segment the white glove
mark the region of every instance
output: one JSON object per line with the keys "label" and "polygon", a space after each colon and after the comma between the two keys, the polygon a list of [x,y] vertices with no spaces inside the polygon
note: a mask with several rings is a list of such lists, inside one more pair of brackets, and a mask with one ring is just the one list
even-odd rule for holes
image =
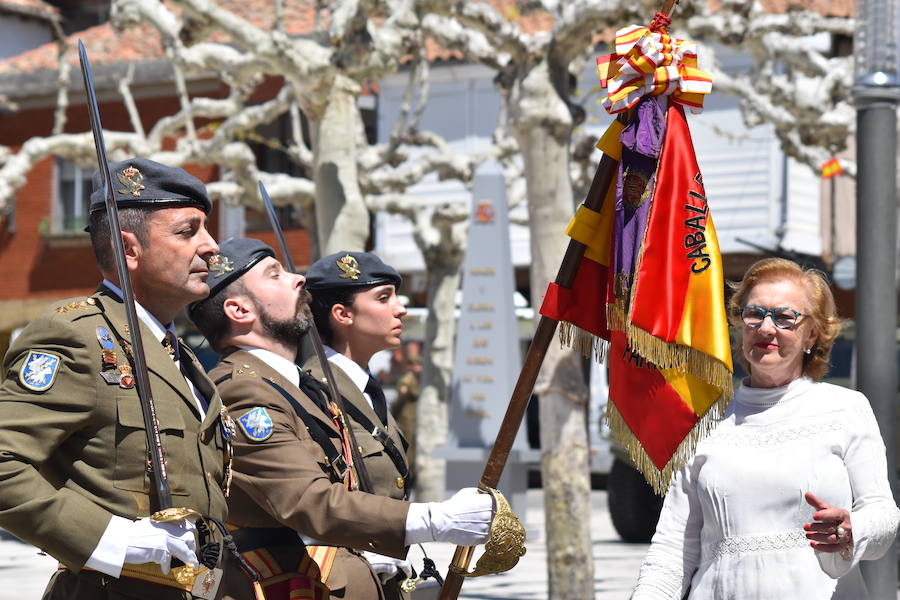
{"label": "white glove", "polygon": [[443,502],[428,503],[430,519],[430,531],[433,541],[446,542],[460,546],[472,546],[485,543],[489,537],[489,532],[494,512],[493,497],[488,494],[481,493],[475,488],[464,488],[449,499]]}
{"label": "white glove", "polygon": [[365,551],[361,554],[369,563],[373,570],[379,577],[382,583],[385,583],[397,575],[402,571],[407,578],[411,577],[413,571],[411,562],[403,559],[397,559]]}
{"label": "white glove", "polygon": [[125,563],[140,564],[152,562],[159,564],[163,573],[168,574],[172,556],[176,557],[186,564],[196,568],[199,563],[196,553],[195,527],[192,522],[183,520],[178,522],[162,523],[152,521],[148,518],[143,518],[131,523],[128,530],[127,547],[125,557]]}

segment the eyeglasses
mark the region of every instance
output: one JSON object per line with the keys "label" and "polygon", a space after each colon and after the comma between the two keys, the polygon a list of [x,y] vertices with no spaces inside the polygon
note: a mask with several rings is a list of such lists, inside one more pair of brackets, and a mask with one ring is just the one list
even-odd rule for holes
{"label": "eyeglasses", "polygon": [[768,309],[758,306],[749,305],[741,308],[740,313],[741,318],[745,325],[754,329],[760,327],[767,316],[770,315],[773,323],[777,328],[784,329],[792,329],[796,326],[798,321],[804,314],[786,307],[781,307]]}

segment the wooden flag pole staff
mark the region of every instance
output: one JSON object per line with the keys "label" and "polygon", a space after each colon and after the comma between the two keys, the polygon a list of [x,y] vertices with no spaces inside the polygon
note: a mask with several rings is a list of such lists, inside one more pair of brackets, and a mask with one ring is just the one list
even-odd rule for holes
{"label": "wooden flag pole staff", "polygon": [[[559,321],[541,315],[497,436],[483,471],[479,487],[496,489],[522,421],[539,372]],[[598,213],[601,209],[608,189],[617,171],[618,161],[604,154],[599,164],[583,205]],[[475,548],[459,546],[456,550],[438,600],[457,600]],[[556,285],[568,288],[572,286],[586,248],[582,243],[571,239],[555,280]],[[666,0],[661,12],[668,15],[679,0]],[[625,122],[627,113],[621,113],[617,119]]]}

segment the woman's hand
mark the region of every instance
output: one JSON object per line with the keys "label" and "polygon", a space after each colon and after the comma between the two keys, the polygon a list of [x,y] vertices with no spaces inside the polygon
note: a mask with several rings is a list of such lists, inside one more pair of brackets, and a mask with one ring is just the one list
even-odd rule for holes
{"label": "woman's hand", "polygon": [[819,499],[810,492],[806,492],[805,497],[806,501],[817,510],[813,515],[814,522],[804,524],[804,530],[812,548],[817,551],[833,553],[838,551],[845,560],[850,560],[850,553],[853,542],[851,516],[848,510],[833,506]]}

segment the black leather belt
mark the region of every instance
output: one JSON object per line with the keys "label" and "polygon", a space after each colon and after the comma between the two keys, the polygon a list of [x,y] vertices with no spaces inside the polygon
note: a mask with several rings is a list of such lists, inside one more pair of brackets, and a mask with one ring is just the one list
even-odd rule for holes
{"label": "black leather belt", "polygon": [[262,548],[276,546],[298,546],[303,547],[304,543],[295,531],[284,527],[270,528],[262,528],[246,527],[230,532],[240,553],[248,552]]}

